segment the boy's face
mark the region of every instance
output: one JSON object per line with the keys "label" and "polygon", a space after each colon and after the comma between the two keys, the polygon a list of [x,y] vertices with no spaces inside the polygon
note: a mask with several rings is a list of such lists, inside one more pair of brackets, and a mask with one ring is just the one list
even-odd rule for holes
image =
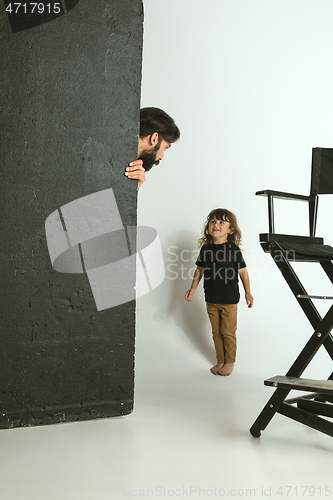
{"label": "boy's face", "polygon": [[224,219],[222,220],[214,217],[209,221],[208,230],[209,234],[212,236],[214,243],[218,244],[227,242],[228,238],[228,235],[234,233],[234,229],[230,226],[230,222]]}

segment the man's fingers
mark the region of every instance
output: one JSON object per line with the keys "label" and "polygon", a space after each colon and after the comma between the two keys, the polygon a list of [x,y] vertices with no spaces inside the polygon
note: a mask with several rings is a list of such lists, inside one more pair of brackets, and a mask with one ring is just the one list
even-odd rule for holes
{"label": "man's fingers", "polygon": [[127,176],[132,179],[143,179],[141,180],[145,179],[145,177],[144,173],[130,172],[126,174],[128,175]]}
{"label": "man's fingers", "polygon": [[128,178],[136,180],[138,180],[138,187],[139,187],[144,183],[146,179],[145,174],[145,169],[143,168],[143,164],[142,160],[137,160],[132,162],[131,162],[127,168],[126,166],[125,174]]}
{"label": "man's fingers", "polygon": [[141,166],[131,166],[133,167],[127,167],[126,170],[125,174],[126,173],[135,172],[139,172],[144,173],[145,171],[145,169]]}
{"label": "man's fingers", "polygon": [[127,166],[126,173],[130,173],[137,172],[144,173],[145,171],[146,170],[142,167],[128,167]]}
{"label": "man's fingers", "polygon": [[132,167],[137,168],[143,168],[143,161],[141,160],[136,160],[134,161],[129,163],[129,167],[126,168],[128,168]]}

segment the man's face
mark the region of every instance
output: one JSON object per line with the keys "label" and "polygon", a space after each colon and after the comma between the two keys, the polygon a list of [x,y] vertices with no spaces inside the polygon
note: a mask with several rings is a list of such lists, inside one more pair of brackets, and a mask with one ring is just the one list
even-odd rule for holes
{"label": "man's face", "polygon": [[161,160],[163,160],[165,151],[170,148],[171,144],[163,139],[154,146],[148,149],[143,150],[140,154],[138,159],[142,159],[145,171],[149,171],[154,165],[158,165]]}

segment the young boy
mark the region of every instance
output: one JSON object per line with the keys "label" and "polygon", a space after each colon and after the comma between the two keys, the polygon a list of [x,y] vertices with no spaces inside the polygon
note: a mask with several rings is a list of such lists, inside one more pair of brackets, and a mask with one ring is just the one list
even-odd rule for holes
{"label": "young boy", "polygon": [[240,299],[238,283],[238,275],[241,279],[245,293],[245,300],[250,309],[253,305],[253,298],[250,291],[250,284],[247,269],[239,245],[241,241],[241,232],[237,224],[236,216],[231,212],[225,209],[215,209],[208,215],[203,232],[203,237],[199,239],[200,252],[196,262],[197,266],[190,289],[186,292],[185,299],[190,302],[203,275],[204,278],[204,288],[207,311],[211,324],[217,359],[217,364],[210,369],[214,375],[230,376],[233,371],[236,355],[237,305]]}

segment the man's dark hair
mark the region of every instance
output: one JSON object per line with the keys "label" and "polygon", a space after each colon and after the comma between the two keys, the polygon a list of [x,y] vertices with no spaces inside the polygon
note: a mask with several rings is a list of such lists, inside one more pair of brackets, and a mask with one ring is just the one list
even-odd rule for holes
{"label": "man's dark hair", "polygon": [[151,135],[156,132],[159,134],[159,141],[164,140],[169,143],[174,143],[179,139],[180,135],[180,131],[172,118],[166,113],[162,110],[158,108],[152,107],[148,107],[140,109],[140,138],[146,137]]}

